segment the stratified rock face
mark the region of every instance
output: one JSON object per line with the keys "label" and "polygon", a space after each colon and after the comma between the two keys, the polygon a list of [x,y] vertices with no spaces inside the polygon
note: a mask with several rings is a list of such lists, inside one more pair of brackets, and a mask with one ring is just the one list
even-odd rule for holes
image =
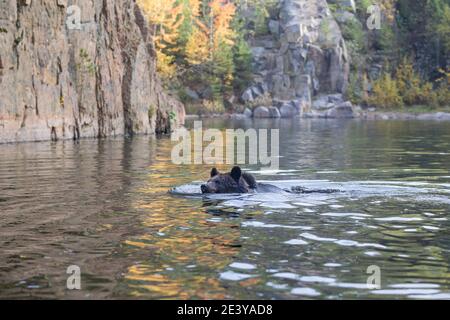
{"label": "stratified rock face", "polygon": [[[177,100],[165,94],[156,75],[154,50],[147,24],[135,1],[118,0],[112,1],[68,0],[0,0],[0,143],[9,142],[65,139],[89,137],[102,137],[127,134],[165,132],[184,121],[184,108]],[[78,28],[76,16],[79,11],[81,23]]]}
{"label": "stratified rock face", "polygon": [[284,0],[280,3],[279,18],[269,21],[269,28],[271,35],[257,38],[252,45],[255,86],[246,91],[242,99],[244,100],[254,99],[257,93],[255,88],[266,88],[275,100],[288,101],[302,101],[306,108],[311,105],[311,97],[320,93],[343,93],[347,89],[349,72],[349,60],[345,44],[341,32],[328,7],[326,0]]}

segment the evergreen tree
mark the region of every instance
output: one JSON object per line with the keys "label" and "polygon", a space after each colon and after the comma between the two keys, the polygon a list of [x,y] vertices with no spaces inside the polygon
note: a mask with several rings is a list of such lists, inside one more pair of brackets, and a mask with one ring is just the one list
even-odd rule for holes
{"label": "evergreen tree", "polygon": [[235,70],[234,81],[233,86],[235,91],[240,92],[245,89],[252,80],[252,53],[249,45],[246,40],[241,36],[236,43],[234,50],[234,62]]}

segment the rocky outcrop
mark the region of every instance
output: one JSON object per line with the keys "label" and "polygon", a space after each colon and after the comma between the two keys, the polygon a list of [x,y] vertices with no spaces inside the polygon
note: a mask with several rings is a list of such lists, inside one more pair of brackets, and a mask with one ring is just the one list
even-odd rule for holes
{"label": "rocky outcrop", "polygon": [[328,118],[338,119],[349,118],[353,118],[355,117],[352,103],[348,102],[344,102],[344,103],[338,105],[334,107],[327,111],[326,116]]}
{"label": "rocky outcrop", "polygon": [[279,11],[269,22],[268,27],[270,35],[257,37],[252,43],[254,83],[241,97],[244,102],[254,101],[259,96],[269,93],[275,101],[287,102],[300,106],[300,113],[310,111],[312,97],[321,93],[345,93],[348,84],[349,70],[349,60],[345,43],[338,25],[332,15],[325,0],[283,0],[280,4]]}
{"label": "rocky outcrop", "polygon": [[280,109],[280,114],[282,118],[292,118],[296,116],[298,114],[296,108],[292,105],[288,104],[284,104]]}
{"label": "rocky outcrop", "polygon": [[313,101],[311,111],[305,114],[306,117],[319,118],[339,119],[352,118],[358,117],[360,106],[355,106],[349,101],[345,101],[343,94],[329,94],[327,95],[320,95]]}
{"label": "rocky outcrop", "polygon": [[269,108],[261,106],[259,107],[257,107],[253,112],[253,117],[256,118],[270,118],[270,113]]}
{"label": "rocky outcrop", "polygon": [[135,1],[117,0],[113,1],[21,0],[5,0],[0,3],[0,143],[8,142],[67,139],[78,139],[86,137],[102,137],[120,135],[163,133],[184,121],[184,108],[176,99],[164,93],[155,71],[155,54],[148,26]]}

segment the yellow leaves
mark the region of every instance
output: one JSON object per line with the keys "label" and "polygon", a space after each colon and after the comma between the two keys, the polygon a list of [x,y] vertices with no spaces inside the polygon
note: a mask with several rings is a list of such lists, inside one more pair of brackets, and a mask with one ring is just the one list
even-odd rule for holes
{"label": "yellow leaves", "polygon": [[233,45],[236,35],[234,31],[231,27],[231,23],[234,17],[236,12],[236,8],[233,3],[222,0],[213,0],[210,4],[211,12],[214,22],[214,49],[217,50],[221,42],[225,43],[228,45]]}
{"label": "yellow leaves", "polygon": [[157,50],[157,69],[160,74],[165,78],[169,79],[173,78],[176,74],[176,66],[174,63],[174,57],[167,55],[160,50]]}
{"label": "yellow leaves", "polygon": [[194,29],[188,40],[185,51],[188,62],[194,65],[201,64],[212,60],[218,50],[220,50],[220,45],[224,44],[231,46],[234,44],[234,40],[236,36],[231,26],[231,24],[236,12],[236,8],[234,4],[230,2],[222,0],[212,0],[209,4],[209,12],[202,18],[200,14],[200,6],[197,0],[190,0],[193,6],[192,10],[194,14],[194,20],[195,24]]}
{"label": "yellow leaves", "polygon": [[395,5],[394,1],[390,0],[381,0],[380,3],[379,3],[389,23],[393,23],[395,18]]}
{"label": "yellow leaves", "polygon": [[190,0],[188,1],[191,12],[192,15],[197,18],[201,15],[201,1],[199,0]]}
{"label": "yellow leaves", "polygon": [[416,84],[418,80],[420,83],[420,80],[415,73],[413,66],[410,59],[406,58],[404,58],[402,62],[398,67],[396,71],[396,78],[398,83],[398,87],[401,92],[405,92],[410,86],[410,84]]}
{"label": "yellow leaves", "polygon": [[157,48],[165,48],[167,44],[175,44],[179,34],[178,30],[183,21],[183,17],[182,13],[183,9],[182,5],[177,4],[176,0],[139,0],[139,2],[149,20],[150,24],[152,24],[155,29],[154,36],[154,40]]}
{"label": "yellow leaves", "polygon": [[369,104],[373,106],[387,108],[395,108],[402,107],[403,103],[396,81],[392,78],[390,74],[386,73],[375,82],[374,81],[372,93],[368,100]]}
{"label": "yellow leaves", "polygon": [[420,104],[426,104],[437,105],[437,98],[436,94],[433,90],[433,86],[431,82],[424,81],[414,69],[411,59],[405,58],[399,66],[396,71],[396,77],[397,85],[405,103],[405,104],[409,105]]}
{"label": "yellow leaves", "polygon": [[218,48],[220,43],[224,42],[233,46],[233,41],[236,36],[231,26],[231,24],[236,12],[236,8],[234,4],[230,2],[222,0],[212,0],[209,4],[209,13],[203,19],[197,18],[195,22],[198,27],[209,39],[213,39],[214,51]]}
{"label": "yellow leaves", "polygon": [[198,28],[195,28],[193,33],[189,38],[185,48],[186,58],[189,63],[193,65],[198,65],[206,62],[209,58],[210,50],[209,45],[209,41],[208,37],[205,32],[204,32]]}
{"label": "yellow leaves", "polygon": [[433,88],[433,83],[422,79],[414,69],[411,59],[405,58],[397,68],[393,79],[389,74],[384,74],[381,78],[374,82],[373,89],[371,95],[368,99],[369,104],[375,106],[388,108],[389,107],[400,107],[404,104],[411,106],[424,104],[434,107],[440,105],[444,106],[448,103],[450,96],[449,84],[450,78],[450,74],[443,70],[438,70],[443,76],[436,81],[436,88]]}
{"label": "yellow leaves", "polygon": [[[215,94],[219,95],[232,87],[234,70],[233,52],[232,50],[237,36],[232,24],[234,18],[236,14],[236,7],[231,0],[137,0],[144,11],[152,27],[156,50],[158,72],[167,80],[177,77],[177,71],[183,72],[192,70],[197,73],[199,69],[205,73],[204,78],[212,88]],[[182,62],[178,70],[177,62]]]}
{"label": "yellow leaves", "polygon": [[144,11],[150,23],[154,29],[153,38],[157,52],[157,64],[158,70],[163,77],[170,79],[174,77],[176,73],[176,66],[174,63],[174,55],[178,50],[175,46],[179,37],[179,29],[184,20],[183,11],[183,5],[177,4],[177,0],[138,0],[138,3]]}

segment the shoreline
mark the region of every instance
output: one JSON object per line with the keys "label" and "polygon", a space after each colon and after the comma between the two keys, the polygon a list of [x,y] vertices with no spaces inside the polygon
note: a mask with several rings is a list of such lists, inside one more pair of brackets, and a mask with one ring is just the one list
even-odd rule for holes
{"label": "shoreline", "polygon": [[450,112],[444,112],[440,111],[432,112],[421,113],[401,112],[392,111],[388,112],[380,112],[374,111],[376,112],[365,111],[360,114],[359,118],[363,119],[372,120],[409,120],[432,121],[450,121]]}
{"label": "shoreline", "polygon": [[[450,121],[450,112],[445,112],[441,111],[418,113],[394,111],[355,111],[353,116],[345,117],[332,117],[328,116],[324,113],[307,113],[303,115],[294,117],[294,118],[313,119],[329,119],[331,120],[342,119],[377,120],[407,120],[430,121]],[[222,114],[198,115],[188,114],[186,116],[186,120],[213,119],[227,119],[246,120],[244,119],[253,120],[261,120],[264,118],[258,118],[248,117],[242,114]],[[294,119],[292,118],[267,118],[263,120],[272,119]]]}
{"label": "shoreline", "polygon": [[[436,121],[434,122],[450,121],[450,112],[437,111],[433,112],[420,113],[389,111],[384,112],[378,111],[360,111],[354,111],[353,117],[329,117],[326,113],[320,112],[308,113],[290,118],[255,118],[246,116],[242,114],[222,114],[200,115],[186,115],[185,120],[217,119],[252,120],[260,121],[258,120],[281,120],[304,119],[342,120],[372,120],[395,121]],[[84,137],[74,141],[72,138],[63,139],[61,138],[51,142],[72,141],[77,142],[85,140],[98,140],[116,138],[127,138],[127,135],[123,134],[116,134],[101,139],[94,137]],[[41,140],[6,141],[0,142],[0,146],[41,142],[48,142],[52,139],[43,139]],[[159,136],[153,133],[151,134],[137,134],[134,136],[146,136],[157,137]]]}

